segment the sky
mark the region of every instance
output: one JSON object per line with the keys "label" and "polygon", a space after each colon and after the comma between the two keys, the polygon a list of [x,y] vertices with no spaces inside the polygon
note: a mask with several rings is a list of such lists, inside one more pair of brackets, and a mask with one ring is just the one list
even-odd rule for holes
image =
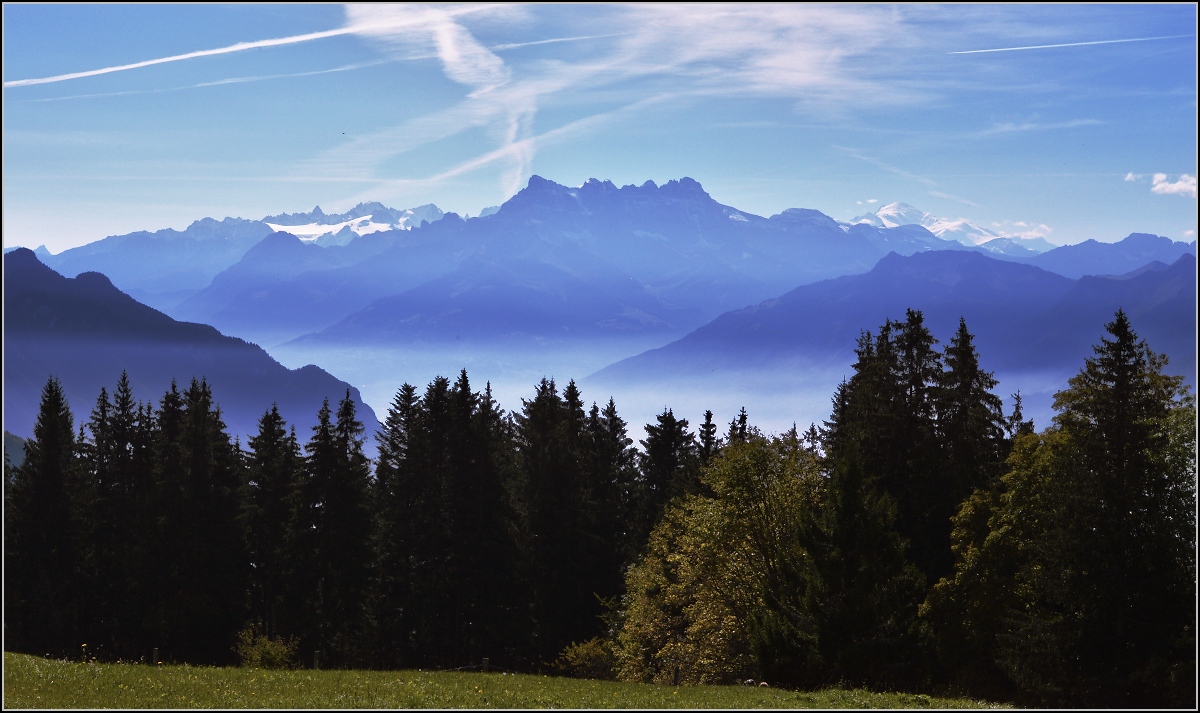
{"label": "sky", "polygon": [[621,185],[693,177],[719,202],[766,217],[791,207],[812,208],[844,221],[898,200],[945,219],[964,218],[1003,234],[1070,244],[1089,239],[1111,242],[1137,231],[1194,241],[1197,218],[1197,8],[1191,3],[1148,5],[369,5],[3,5],[3,239],[5,247],[45,245],[53,252],[134,230],[181,229],[202,216],[254,218],[321,207],[329,213],[374,199],[399,209],[433,202],[444,210],[473,215],[512,196],[534,174],[571,186],[593,177]]}

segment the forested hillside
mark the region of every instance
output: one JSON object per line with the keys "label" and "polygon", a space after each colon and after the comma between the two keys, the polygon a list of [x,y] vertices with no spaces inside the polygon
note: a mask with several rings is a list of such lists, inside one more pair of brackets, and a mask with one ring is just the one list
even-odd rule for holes
{"label": "forested hillside", "polygon": [[[203,380],[142,403],[124,376],[92,405],[68,404],[56,379],[47,381],[24,465],[5,470],[5,627],[7,648],[28,653],[140,660],[157,648],[161,658],[181,662],[383,668],[454,668],[487,659],[501,668],[669,683],[726,683],[750,677],[797,689],[843,684],[918,692],[954,689],[1031,704],[1116,707],[1195,704],[1195,400],[1119,310],[1077,375],[1056,398],[1057,418],[1040,433],[1017,411],[1006,415],[965,323],[940,351],[918,311],[859,338],[853,375],[833,394],[833,412],[823,425],[775,435],[758,432],[744,412],[725,428],[707,419],[696,426],[664,409],[635,449],[614,403],[589,405],[575,384],[542,380],[517,411],[506,412],[465,373],[398,390],[379,433],[366,433],[350,398],[322,407],[310,433],[297,433],[271,408],[245,443],[230,438]],[[363,451],[367,437],[379,442],[373,464]]]}

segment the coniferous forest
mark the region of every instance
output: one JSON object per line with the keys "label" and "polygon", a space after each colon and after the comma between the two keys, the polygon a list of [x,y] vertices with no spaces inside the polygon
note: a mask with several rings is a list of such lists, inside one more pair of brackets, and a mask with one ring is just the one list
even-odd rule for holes
{"label": "coniferous forest", "polygon": [[[312,433],[297,433],[272,407],[245,444],[230,438],[207,382],[198,379],[144,402],[123,375],[77,418],[54,377],[47,381],[23,465],[5,468],[5,648],[39,655],[175,662],[373,668],[451,669],[487,660],[506,669],[669,683],[729,683],[749,678],[795,688],[847,685],[910,691],[952,691],[1031,704],[1094,706],[1196,705],[1196,399],[1119,312],[1055,403],[1055,421],[1040,432],[1015,409],[1007,415],[964,322],[945,346],[935,340],[917,311],[860,336],[853,372],[835,391],[828,422],[776,435],[760,433],[743,410],[730,424],[690,423],[665,409],[636,448],[614,403],[589,403],[575,384],[542,380],[517,411],[507,412],[465,373],[398,390],[377,433],[364,428],[349,397],[322,407]],[[365,455],[369,438],[377,439],[378,458]]]}

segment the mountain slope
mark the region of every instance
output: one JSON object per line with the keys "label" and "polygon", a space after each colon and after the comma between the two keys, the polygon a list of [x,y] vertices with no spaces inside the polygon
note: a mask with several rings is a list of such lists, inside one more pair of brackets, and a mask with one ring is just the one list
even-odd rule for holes
{"label": "mountain slope", "polygon": [[47,265],[61,274],[73,277],[83,272],[101,272],[127,292],[157,306],[169,307],[208,285],[213,276],[239,260],[248,249],[273,231],[265,223],[228,217],[220,221],[206,218],[194,222],[183,231],[168,229],[153,232],[141,231],[119,236],[111,236],[58,254],[41,256]]}
{"label": "mountain slope", "polygon": [[1039,255],[1018,260],[1072,278],[1079,278],[1085,275],[1117,275],[1127,273],[1155,260],[1168,264],[1173,263],[1186,254],[1196,255],[1196,244],[1173,241],[1165,237],[1139,233],[1133,233],[1120,241],[1113,243],[1103,243],[1092,239],[1073,245],[1059,247]]}
{"label": "mountain slope", "polygon": [[77,421],[86,419],[102,386],[112,388],[122,370],[127,370],[136,398],[157,402],[175,378],[183,387],[193,378],[207,378],[231,432],[244,436],[255,432],[257,420],[274,402],[302,436],[313,423],[324,397],[336,402],[349,390],[367,427],[376,422],[373,411],[360,399],[357,390],[313,365],[291,371],[274,360],[259,347],[221,334],[211,326],[176,321],[117,290],[103,274],[88,272],[68,279],[39,262],[31,251],[22,248],[4,255],[4,387],[5,428],[19,435],[30,435],[38,407],[41,389],[49,375],[59,376]]}
{"label": "mountain slope", "polygon": [[577,276],[541,260],[470,258],[464,261],[454,272],[430,281],[401,294],[385,297],[321,332],[296,340],[300,343],[406,344],[464,343],[487,344],[502,342],[536,347],[547,340],[606,339],[679,333],[675,323],[693,320],[696,315],[660,300],[628,277],[593,273]]}
{"label": "mountain slope", "polygon": [[1139,332],[1155,349],[1169,353],[1179,372],[1195,376],[1195,260],[1188,255],[1164,271],[1148,271],[1126,279],[1089,277],[1075,281],[1038,268],[964,252],[938,251],[908,256],[889,255],[869,272],[804,286],[754,307],[727,313],[675,342],[616,363],[593,375],[600,382],[624,379],[657,380],[683,373],[710,374],[715,372],[778,368],[791,364],[844,364],[852,360],[855,341],[862,330],[875,330],[887,319],[904,319],[906,308],[921,309],[934,336],[949,339],[962,316],[975,337],[984,367],[993,370],[1077,370],[1117,308],[1125,308]]}

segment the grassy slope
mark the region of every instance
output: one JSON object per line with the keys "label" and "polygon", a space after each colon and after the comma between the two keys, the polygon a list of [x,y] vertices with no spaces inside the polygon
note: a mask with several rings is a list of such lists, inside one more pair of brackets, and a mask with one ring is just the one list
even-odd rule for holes
{"label": "grassy slope", "polygon": [[5,652],[4,657],[4,708],[175,708],[198,707],[229,708],[465,708],[486,707],[509,708],[697,708],[706,707],[729,708],[903,708],[998,707],[983,701],[838,690],[805,693],[766,688],[681,686],[675,687],[490,673],[458,673],[347,671],[271,671],[254,669],[71,663]]}

